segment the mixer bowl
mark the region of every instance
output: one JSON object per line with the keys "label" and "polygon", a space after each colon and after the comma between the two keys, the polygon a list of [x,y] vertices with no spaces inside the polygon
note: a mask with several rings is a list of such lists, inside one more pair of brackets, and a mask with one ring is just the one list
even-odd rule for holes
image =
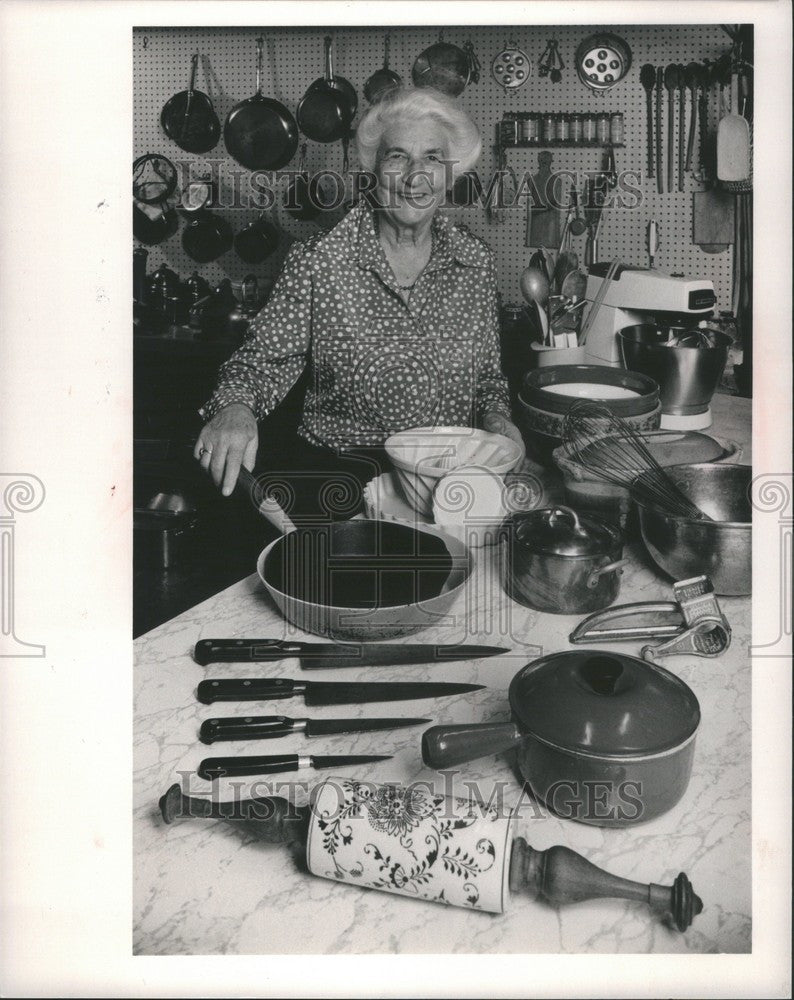
{"label": "mixer bowl", "polygon": [[669,332],[650,324],[638,324],[622,329],[617,335],[623,364],[626,369],[649,376],[659,384],[660,398],[663,413],[679,416],[687,416],[705,413],[718,386],[727,361],[731,338],[720,331],[709,331],[709,338],[718,346],[665,346]]}
{"label": "mixer bowl", "polygon": [[649,553],[658,566],[675,580],[681,580],[704,574],[709,576],[717,594],[730,596],[749,595],[752,588],[752,530],[749,491],[752,473],[751,466],[728,464],[699,463],[669,467],[666,472],[675,484],[713,521],[697,520],[671,515],[651,505],[637,503],[642,538]]}

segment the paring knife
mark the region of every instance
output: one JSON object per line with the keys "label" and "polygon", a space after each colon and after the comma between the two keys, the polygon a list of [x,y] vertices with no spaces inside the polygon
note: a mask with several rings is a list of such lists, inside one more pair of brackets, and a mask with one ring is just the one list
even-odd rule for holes
{"label": "paring knife", "polygon": [[214,662],[268,662],[299,656],[303,669],[324,669],[341,667],[403,665],[450,662],[498,655],[510,652],[507,648],[479,645],[390,644],[380,643],[311,643],[273,639],[204,639],[195,644],[194,658],[201,666]]}
{"label": "paring knife", "polygon": [[250,756],[207,758],[200,763],[197,772],[200,777],[211,780],[221,777],[282,773],[306,768],[323,769],[368,763],[391,759],[391,755],[363,755],[313,756],[292,754],[284,755]]}
{"label": "paring knife", "polygon": [[206,744],[222,741],[278,738],[300,732],[309,737],[367,732],[403,728],[430,723],[430,719],[404,718],[341,719],[320,720],[304,718],[295,719],[282,716],[247,716],[206,719],[201,725],[199,739]]}
{"label": "paring knife", "polygon": [[249,678],[245,679],[206,680],[199,683],[197,690],[198,700],[208,705],[216,701],[239,701],[281,699],[303,694],[305,704],[309,706],[403,700],[440,697],[471,692],[482,689],[485,685],[440,682],[316,682],[279,678]]}

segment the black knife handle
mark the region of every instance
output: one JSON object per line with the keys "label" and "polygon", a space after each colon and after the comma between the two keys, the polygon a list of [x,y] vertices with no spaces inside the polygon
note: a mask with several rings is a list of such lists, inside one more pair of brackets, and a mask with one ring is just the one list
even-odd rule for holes
{"label": "black knife handle", "polygon": [[263,700],[289,698],[305,690],[306,683],[281,678],[273,679],[248,678],[224,680],[209,679],[199,682],[197,689],[197,698],[201,703],[210,704],[216,701],[232,701]]}
{"label": "black knife handle", "polygon": [[200,777],[211,780],[221,777],[228,777],[280,773],[298,770],[300,765],[300,757],[294,754],[285,755],[251,756],[207,758],[201,761],[197,772]]}
{"label": "black knife handle", "polygon": [[250,716],[248,717],[236,717],[216,718],[205,720],[200,727],[199,739],[207,745],[218,741],[279,738],[292,733],[305,727],[305,720],[297,720],[282,716]]}
{"label": "black knife handle", "polygon": [[195,644],[194,657],[197,663],[204,665],[213,662],[269,662],[300,655],[305,644],[300,642],[291,642],[275,639],[204,639]]}

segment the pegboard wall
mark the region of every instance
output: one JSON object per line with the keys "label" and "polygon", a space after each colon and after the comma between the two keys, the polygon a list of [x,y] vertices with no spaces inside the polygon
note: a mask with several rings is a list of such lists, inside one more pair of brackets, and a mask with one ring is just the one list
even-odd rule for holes
{"label": "pegboard wall", "polygon": [[[649,219],[657,219],[660,235],[656,266],[663,271],[713,280],[719,309],[730,310],[732,294],[732,248],[711,255],[692,243],[692,192],[703,187],[686,173],[683,192],[657,193],[655,180],[646,179],[646,103],[639,77],[644,62],[658,66],[716,59],[730,47],[730,39],[715,25],[460,26],[444,28],[444,40],[461,46],[470,39],[481,66],[480,81],[467,87],[460,100],[481,129],[484,151],[477,169],[486,182],[497,165],[494,151],[495,125],[506,111],[623,112],[626,148],[616,150],[616,169],[636,171],[642,196],[635,208],[605,209],[599,237],[601,259],[621,258],[626,264],[647,265],[646,229]],[[161,108],[173,94],[187,89],[191,55],[200,53],[196,88],[208,94],[222,123],[234,104],[255,93],[256,37],[265,35],[264,92],[294,110],[310,83],[323,74],[323,35],[333,35],[334,71],[352,82],[359,95],[358,119],[367,106],[363,96],[364,81],[383,64],[385,28],[216,28],[139,28],[134,31],[134,157],[156,151],[176,160],[190,158],[163,134],[159,121]],[[179,233],[150,250],[150,270],[164,261],[184,278],[196,269],[213,284],[228,276],[235,282],[251,271],[260,278],[271,278],[278,272],[290,242],[316,233],[317,223],[297,221],[281,210],[275,216],[284,236],[277,252],[253,270],[230,251],[210,265],[197,265],[183,252]],[[525,247],[525,214],[520,208],[507,212],[503,223],[492,223],[480,207],[457,209],[456,216],[495,250],[503,302],[520,301],[518,278],[532,251]],[[593,92],[579,81],[575,68],[575,51],[582,38],[599,29],[614,31],[626,40],[633,54],[629,74],[606,94]],[[390,28],[390,66],[410,84],[412,64],[421,51],[439,39],[438,27]],[[516,90],[503,90],[490,75],[491,59],[510,42],[525,50],[535,66],[530,81]],[[602,167],[603,150],[592,148],[554,148],[552,170],[597,171]],[[309,143],[307,165],[310,170],[342,169],[342,145]],[[551,37],[557,38],[565,66],[560,83],[538,76],[537,61]],[[242,169],[227,155],[222,138],[214,150],[193,161],[211,161],[221,182],[221,200],[229,202],[223,185],[231,185],[233,173]],[[509,149],[508,162],[518,172],[537,173],[537,149]],[[258,215],[256,208],[222,210],[236,232]],[[716,127],[719,99],[712,95],[709,114],[711,130]],[[573,248],[583,257],[584,237],[573,239]],[[667,97],[664,93],[664,122],[667,129]],[[286,169],[297,169],[297,156]],[[323,220],[324,227],[342,217]]]}

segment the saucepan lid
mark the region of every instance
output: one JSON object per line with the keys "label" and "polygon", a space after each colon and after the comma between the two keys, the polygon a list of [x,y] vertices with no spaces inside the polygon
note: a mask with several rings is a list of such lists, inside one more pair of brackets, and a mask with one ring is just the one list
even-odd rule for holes
{"label": "saucepan lid", "polygon": [[575,650],[548,655],[530,663],[513,678],[509,693],[510,705],[515,718],[527,733],[553,746],[590,756],[636,757],[660,754],[681,746],[695,734],[700,720],[699,703],[688,685],[663,667],[625,654],[593,650]]}
{"label": "saucepan lid", "polygon": [[596,518],[579,514],[570,507],[560,506],[552,508],[541,508],[515,515],[513,521],[515,541],[529,551],[553,555],[576,556],[590,556],[610,553],[623,542],[619,530]]}

